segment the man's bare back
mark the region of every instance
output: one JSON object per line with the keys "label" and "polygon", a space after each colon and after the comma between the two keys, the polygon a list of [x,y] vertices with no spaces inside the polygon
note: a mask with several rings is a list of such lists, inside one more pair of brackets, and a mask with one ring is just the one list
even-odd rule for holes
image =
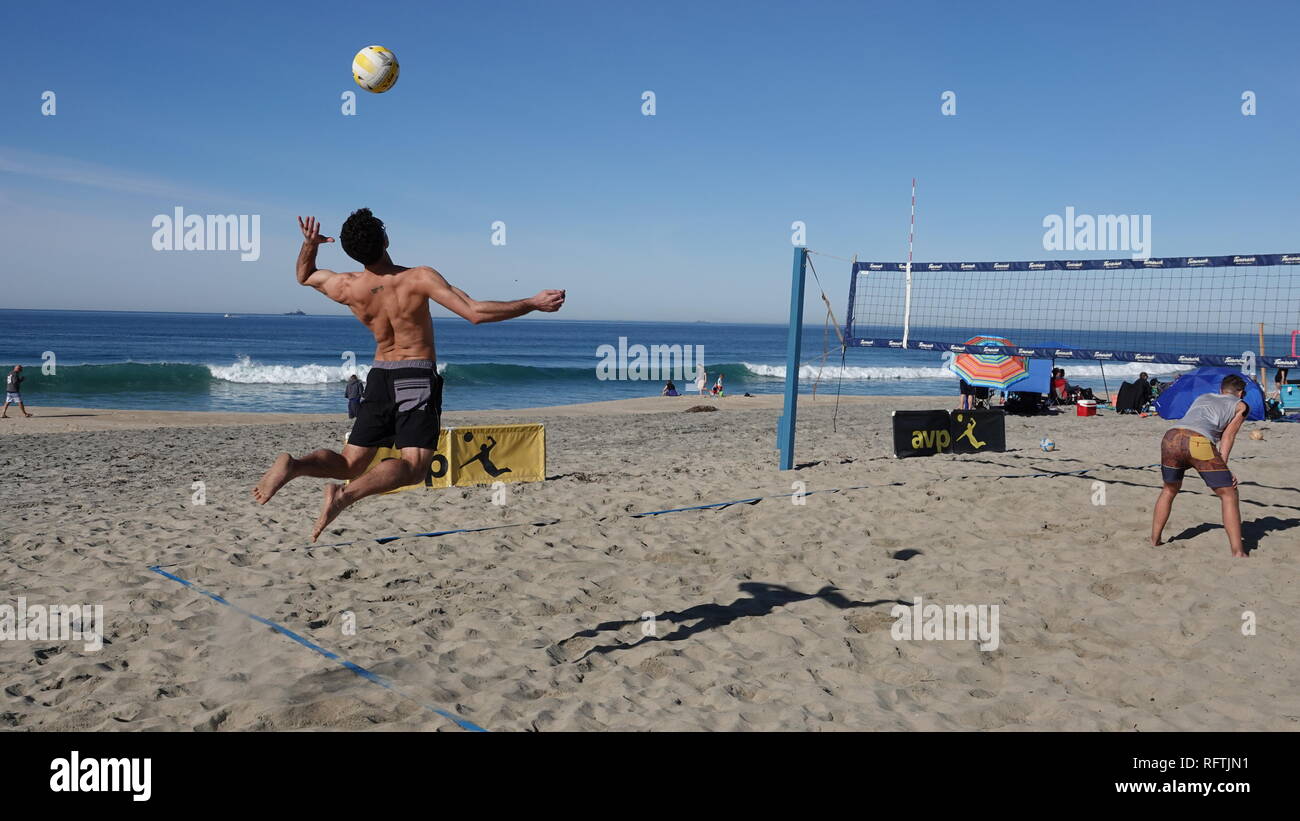
{"label": "man's bare back", "polygon": [[371,331],[376,343],[374,359],[380,361],[421,360],[436,361],[436,349],[429,307],[438,279],[443,287],[450,288],[436,271],[427,267],[405,268],[394,266],[395,272],[382,274],[367,270],[337,274],[323,290],[326,295],[349,308],[359,321]]}
{"label": "man's bare back", "polygon": [[[419,482],[433,458],[440,421],[442,379],[436,375],[436,353],[429,304],[430,299],[474,324],[507,320],[533,311],[554,312],[564,305],[564,290],[545,290],[531,298],[505,302],[476,300],[449,283],[432,267],[407,267],[394,264],[388,254],[388,237],[381,221],[364,209],[355,212],[344,225],[343,242],[345,252],[365,265],[362,271],[341,273],[315,267],[318,246],[335,240],[321,235],[316,218],[298,219],[304,238],[295,273],[300,284],[312,287],[349,309],[373,334],[376,344],[373,366],[357,421],[342,454],[323,448],[298,459],[282,453],[253,490],[254,499],[265,505],[286,483],[300,476],[347,479],[350,485],[326,485],[321,511],[313,530],[313,541],[342,510],[362,497]],[[366,472],[379,446],[397,447],[402,458],[383,461],[373,471]]]}

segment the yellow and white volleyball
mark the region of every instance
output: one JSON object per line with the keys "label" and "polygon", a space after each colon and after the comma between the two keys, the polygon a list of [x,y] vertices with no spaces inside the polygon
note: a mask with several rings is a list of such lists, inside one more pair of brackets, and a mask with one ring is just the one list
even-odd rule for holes
{"label": "yellow and white volleyball", "polygon": [[399,65],[394,53],[381,46],[371,45],[360,50],[354,58],[352,66],[354,80],[361,88],[374,93],[381,93],[390,89],[398,79]]}

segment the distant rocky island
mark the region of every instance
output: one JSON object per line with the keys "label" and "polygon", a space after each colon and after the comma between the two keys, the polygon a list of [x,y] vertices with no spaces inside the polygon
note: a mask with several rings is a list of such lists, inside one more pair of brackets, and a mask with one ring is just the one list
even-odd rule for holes
{"label": "distant rocky island", "polygon": [[296,310],[298,311],[287,312],[282,315],[289,316],[306,316],[305,312],[301,310]]}

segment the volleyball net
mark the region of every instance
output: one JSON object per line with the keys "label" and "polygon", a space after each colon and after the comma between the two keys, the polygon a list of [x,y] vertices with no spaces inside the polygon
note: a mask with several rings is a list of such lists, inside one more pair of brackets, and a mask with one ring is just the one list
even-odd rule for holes
{"label": "volleyball net", "polygon": [[[1037,358],[1248,367],[1297,367],[1296,330],[1300,328],[1300,253],[1111,260],[911,263],[901,262],[853,262],[845,327],[846,347],[1005,355]],[[976,336],[1003,338],[1009,345],[965,344]]]}

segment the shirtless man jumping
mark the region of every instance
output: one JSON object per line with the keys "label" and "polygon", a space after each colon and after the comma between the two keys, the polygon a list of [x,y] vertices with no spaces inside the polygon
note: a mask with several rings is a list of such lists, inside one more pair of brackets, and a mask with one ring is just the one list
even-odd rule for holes
{"label": "shirtless man jumping", "polygon": [[[344,252],[365,267],[361,272],[342,273],[316,268],[317,246],[335,239],[321,236],[316,218],[298,219],[304,239],[297,262],[297,281],[348,307],[373,334],[377,346],[358,415],[342,454],[324,448],[300,457],[281,454],[251,493],[263,505],[290,480],[303,476],[354,481],[347,484],[326,484],[321,511],[312,531],[312,542],[347,507],[361,498],[423,481],[435,453],[440,426],[442,379],[437,373],[435,347],[428,300],[432,300],[474,324],[511,319],[534,311],[555,312],[565,304],[564,290],[545,290],[533,297],[509,302],[474,300],[429,267],[404,267],[393,263],[387,251],[389,241],[382,222],[367,209],[352,212],[339,233]],[[380,445],[399,449],[402,458],[384,461],[363,476]]]}

